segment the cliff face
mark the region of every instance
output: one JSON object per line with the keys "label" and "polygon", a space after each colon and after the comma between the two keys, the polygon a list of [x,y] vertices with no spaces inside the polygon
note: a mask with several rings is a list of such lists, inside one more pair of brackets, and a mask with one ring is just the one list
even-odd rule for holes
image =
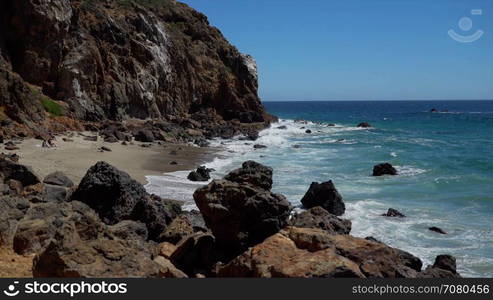
{"label": "cliff face", "polygon": [[214,111],[225,120],[237,119],[244,123],[263,122],[268,119],[257,94],[257,72],[254,58],[241,53],[225,39],[219,30],[209,25],[207,18],[186,5],[172,0],[2,0],[0,4],[0,106],[6,116],[17,121],[37,123],[44,118],[42,99],[51,99],[64,110],[66,115],[76,119],[89,121],[118,120],[129,118],[141,118],[167,119],[171,116],[180,117],[205,111]]}

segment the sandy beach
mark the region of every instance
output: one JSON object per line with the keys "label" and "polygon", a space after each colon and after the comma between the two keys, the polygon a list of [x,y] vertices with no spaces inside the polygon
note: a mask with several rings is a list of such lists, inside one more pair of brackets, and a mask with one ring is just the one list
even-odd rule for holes
{"label": "sandy beach", "polygon": [[[193,169],[212,159],[215,151],[209,148],[200,148],[187,145],[165,144],[161,145],[155,144],[147,148],[142,147],[143,143],[136,142],[128,145],[123,145],[119,143],[105,143],[100,136],[96,142],[84,140],[84,136],[75,133],[73,137],[63,136],[57,136],[55,143],[57,147],[49,148],[42,147],[42,141],[34,139],[27,139],[18,144],[19,150],[11,151],[1,150],[7,153],[17,153],[20,157],[19,163],[30,166],[39,176],[43,177],[55,171],[60,171],[64,173],[78,185],[88,168],[100,161],[105,161],[128,173],[142,184],[147,184],[146,175],[159,175],[168,172]],[[103,146],[112,150],[110,151],[100,151]],[[64,142],[63,138],[72,140]],[[87,133],[82,133],[88,136],[93,134]],[[171,164],[174,160],[177,164]]]}

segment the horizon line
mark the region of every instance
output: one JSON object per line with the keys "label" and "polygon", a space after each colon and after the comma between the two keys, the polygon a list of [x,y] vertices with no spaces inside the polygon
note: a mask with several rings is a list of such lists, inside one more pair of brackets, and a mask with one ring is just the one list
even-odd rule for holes
{"label": "horizon line", "polygon": [[493,99],[422,99],[404,100],[400,99],[394,100],[390,100],[386,99],[382,100],[366,99],[354,99],[350,100],[261,100],[261,102],[410,102],[433,101],[451,101],[449,102],[458,101],[493,101]]}

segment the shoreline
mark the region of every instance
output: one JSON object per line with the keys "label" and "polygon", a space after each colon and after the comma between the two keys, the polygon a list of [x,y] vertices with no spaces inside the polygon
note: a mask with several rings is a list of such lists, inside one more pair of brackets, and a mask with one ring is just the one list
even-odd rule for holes
{"label": "shoreline", "polygon": [[[42,141],[31,138],[24,140],[16,145],[20,149],[11,151],[1,150],[9,154],[15,153],[19,155],[19,163],[30,166],[34,172],[43,178],[50,173],[57,171],[65,173],[74,183],[78,184],[89,168],[99,161],[105,161],[126,172],[142,184],[148,184],[147,176],[159,176],[171,172],[192,170],[203,164],[213,160],[217,155],[218,149],[207,147],[202,148],[184,144],[162,143],[163,144],[134,142],[124,146],[120,143],[112,143],[104,142],[102,138],[98,136],[98,141],[91,141],[85,140],[83,135],[75,133],[75,134],[58,135],[55,141],[56,147],[50,148],[42,148]],[[107,147],[112,151],[100,151],[101,147]],[[170,162],[177,162],[176,166]],[[151,145],[143,148],[142,145]]]}

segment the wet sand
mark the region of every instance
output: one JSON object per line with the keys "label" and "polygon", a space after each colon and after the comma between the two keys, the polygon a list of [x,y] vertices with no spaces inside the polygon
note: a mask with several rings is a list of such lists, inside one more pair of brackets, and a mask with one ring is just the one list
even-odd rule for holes
{"label": "wet sand", "polygon": [[[188,145],[167,144],[159,145],[154,143],[149,149],[140,146],[145,143],[136,142],[132,145],[123,145],[119,143],[107,143],[99,136],[97,142],[84,140],[83,136],[76,134],[72,137],[65,136],[58,136],[55,142],[56,148],[42,148],[42,141],[34,139],[27,139],[17,146],[21,149],[14,151],[2,151],[8,153],[17,153],[20,157],[19,163],[29,166],[42,178],[55,171],[60,171],[64,173],[77,184],[85,174],[88,168],[100,161],[106,161],[119,169],[128,173],[135,179],[143,184],[147,183],[145,175],[160,175],[167,172],[193,169],[213,159],[216,150],[211,148],[200,148]],[[103,146],[108,147],[112,152],[102,152],[98,150]],[[63,137],[74,140],[70,142],[62,141]],[[173,161],[177,162],[177,165],[169,164]],[[90,133],[82,133],[86,135],[93,135]]]}

